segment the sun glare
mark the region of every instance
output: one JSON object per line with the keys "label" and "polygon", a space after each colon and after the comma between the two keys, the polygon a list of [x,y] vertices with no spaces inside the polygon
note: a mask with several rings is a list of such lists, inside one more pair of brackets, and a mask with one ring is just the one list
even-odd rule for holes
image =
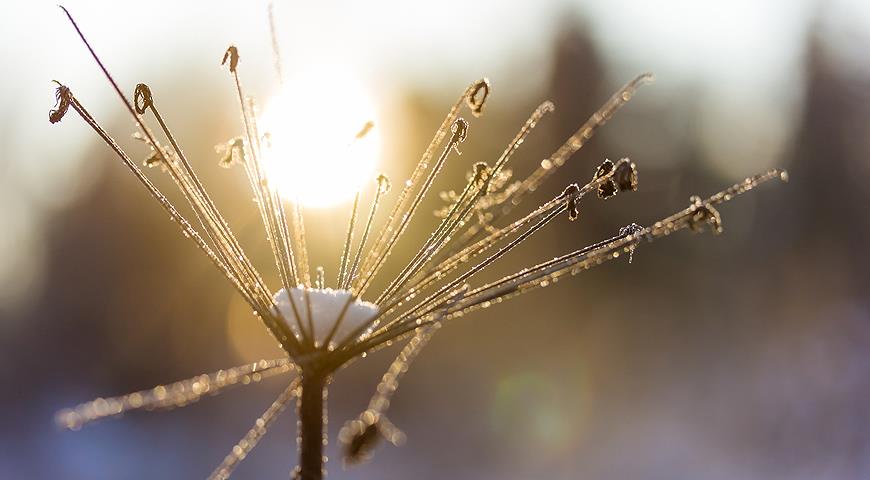
{"label": "sun glare", "polygon": [[380,140],[377,128],[373,128],[361,139],[355,139],[370,121],[378,122],[368,94],[352,73],[332,67],[306,71],[286,79],[285,89],[268,104],[261,117],[262,131],[269,133],[271,146],[263,152],[269,178],[276,183],[283,196],[292,201],[298,200],[307,207],[327,207],[350,200],[357,191],[373,178],[379,154]]}

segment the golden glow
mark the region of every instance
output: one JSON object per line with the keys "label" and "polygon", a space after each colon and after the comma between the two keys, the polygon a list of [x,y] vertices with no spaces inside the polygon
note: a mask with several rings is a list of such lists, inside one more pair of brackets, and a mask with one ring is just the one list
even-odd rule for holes
{"label": "golden glow", "polygon": [[227,306],[226,317],[226,340],[240,361],[246,361],[259,358],[278,358],[282,356],[282,350],[270,335],[261,329],[252,328],[252,314],[250,306],[239,295],[233,295]]}
{"label": "golden glow", "polygon": [[357,81],[354,75],[335,66],[313,70],[308,70],[286,80],[284,91],[272,100],[261,117],[262,131],[271,134],[271,148],[263,152],[269,178],[276,183],[282,195],[290,201],[298,200],[308,207],[327,207],[351,199],[357,190],[373,179],[380,148],[380,141],[377,126],[361,139],[354,139],[368,121],[377,121],[374,109],[367,93]]}

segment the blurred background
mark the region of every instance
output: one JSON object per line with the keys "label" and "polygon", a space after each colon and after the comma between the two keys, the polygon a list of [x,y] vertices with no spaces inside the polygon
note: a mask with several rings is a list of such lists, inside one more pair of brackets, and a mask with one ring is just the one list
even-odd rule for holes
{"label": "blurred background", "polygon": [[[330,394],[330,478],[375,479],[577,479],[857,479],[870,477],[870,264],[867,178],[870,173],[870,4],[854,0],[692,1],[552,0],[532,2],[276,2],[275,14],[287,76],[338,64],[374,105],[381,145],[376,168],[402,183],[453,101],[469,83],[486,74],[494,87],[483,117],[471,120],[470,135],[423,206],[394,257],[406,259],[434,225],[439,191],[459,188],[474,161],[494,161],[537,104],[549,98],[557,105],[512,160],[515,174],[529,173],[625,82],[647,70],[658,76],[517,212],[524,213],[576,181],[586,181],[603,158],[632,157],[640,168],[640,191],[610,200],[584,202],[578,223],[560,219],[488,273],[503,274],[608,237],[630,221],[646,224],[688,205],[690,194],[707,195],[746,176],[777,166],[790,169],[791,183],[765,186],[722,207],[723,236],[681,234],[638,250],[633,263],[613,262],[546,289],[462,318],[441,331],[414,365],[395,398],[390,417],[410,437],[405,447],[380,446],[372,463],[342,472],[334,434],[363,409],[396,348],[370,356],[338,374]],[[235,292],[177,230],[107,148],[75,114],[52,126],[46,117],[55,100],[52,79],[63,81],[138,161],[148,152],[130,138],[132,122],[53,1],[5,5],[0,31],[3,66],[0,97],[0,479],[204,478],[286,385],[280,377],[237,389],[177,411],[135,413],[66,433],[53,425],[54,411],[101,395],[115,395],[281,354]],[[230,78],[218,63],[228,43],[239,45],[244,85],[266,107],[278,95],[265,2],[68,2],[68,6],[122,87],[148,82],[161,109],[207,186],[272,286],[278,283],[242,171],[220,169],[214,146],[243,131]],[[285,478],[295,462],[295,413],[290,409],[237,471],[237,478]],[[311,258],[334,278],[349,206],[348,202],[306,210],[307,228],[316,245]],[[343,116],[337,82],[305,91],[328,115]],[[162,188],[175,192],[159,170],[150,172]],[[331,122],[308,121],[315,132]],[[323,143],[323,157],[336,146]]]}

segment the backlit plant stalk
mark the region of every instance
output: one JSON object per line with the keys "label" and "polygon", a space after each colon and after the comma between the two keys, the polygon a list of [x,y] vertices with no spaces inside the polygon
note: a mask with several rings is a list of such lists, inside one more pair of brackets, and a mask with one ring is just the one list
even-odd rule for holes
{"label": "backlit plant stalk", "polygon": [[[606,199],[638,188],[637,164],[628,159],[606,160],[590,172],[591,180],[568,185],[563,192],[511,223],[504,220],[533,191],[570,159],[652,76],[640,75],[618,91],[528,177],[513,181],[506,165],[532,130],[555,107],[549,101],[539,105],[493,164],[475,163],[463,189],[444,196],[448,203],[437,226],[409,259],[400,262],[402,269],[370,303],[361,300],[395,249],[436,178],[469,135],[469,123],[460,115],[465,108],[475,117],[481,116],[492,87],[485,78],[471,84],[453,104],[395,201],[383,225],[376,226],[375,218],[389,190],[389,180],[382,174],[375,179],[372,204],[361,209],[359,191],[353,200],[335,283],[329,288],[323,268],[310,269],[303,213],[298,201],[287,205],[266,173],[262,156],[269,148],[267,132],[260,131],[252,99],[245,95],[240,75],[238,49],[231,45],[223,56],[240,109],[243,135],[226,143],[221,166],[240,165],[249,181],[282,286],[272,291],[251,261],[201,181],[160,111],[148,85],[137,84],[131,102],[114,80],[65,8],[68,18],[138,127],[135,136],[151,149],[144,164],[168,173],[196,218],[190,222],[96,120],[67,86],[58,82],[56,107],[48,114],[52,124],[61,120],[72,108],[113,151],[186,236],[230,282],[283,349],[287,357],[261,361],[118,397],[102,398],[57,413],[58,424],[73,430],[93,421],[141,409],[164,409],[183,406],[237,385],[254,383],[279,374],[292,374],[287,386],[209,477],[227,479],[293,399],[297,404],[299,460],[294,477],[305,480],[323,478],[327,390],[335,372],[369,353],[403,340],[407,342],[388,370],[364,413],[344,426],[339,436],[348,464],[367,459],[379,437],[399,445],[405,435],[385,417],[401,376],[442,324],[622,256],[632,257],[637,247],[683,229],[721,231],[721,218],[715,207],[772,179],[787,179],[784,171],[774,170],[750,177],[705,199],[693,196],[687,208],[643,227],[632,223],[619,229],[617,235],[542,263],[524,268],[497,281],[475,285],[476,276],[557,218],[578,219],[581,203],[591,196]],[[366,123],[355,138],[363,138],[374,125]],[[145,123],[146,115],[158,123],[156,132]],[[272,26],[277,69],[281,70]],[[161,145],[157,131],[169,145]]]}

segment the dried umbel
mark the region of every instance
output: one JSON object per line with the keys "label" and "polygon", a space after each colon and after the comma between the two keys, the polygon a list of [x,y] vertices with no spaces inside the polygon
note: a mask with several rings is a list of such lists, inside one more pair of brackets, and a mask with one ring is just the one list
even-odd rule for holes
{"label": "dried umbel", "polygon": [[[372,283],[393,252],[448,159],[469,136],[470,125],[459,115],[464,108],[479,117],[492,90],[486,78],[470,85],[451,108],[396,198],[384,224],[376,227],[375,218],[391,187],[386,175],[379,175],[373,183],[373,199],[367,213],[360,215],[360,192],[353,200],[335,282],[330,282],[320,266],[311,273],[303,212],[298,203],[286,203],[267,176],[262,157],[270,139],[260,132],[252,101],[243,93],[238,49],[232,45],[224,54],[241,112],[243,133],[222,146],[221,166],[242,168],[250,184],[282,286],[269,287],[242,247],[158,110],[158,102],[147,85],[137,84],[131,102],[114,81],[69,14],[65,12],[138,127],[137,137],[152,150],[144,164],[157,166],[172,179],[195,216],[195,227],[105,130],[64,84],[57,87],[57,104],[48,117],[55,124],[72,108],[108,145],[181,230],[235,288],[286,353],[286,358],[261,361],[118,397],[101,398],[58,413],[57,423],[72,430],[93,421],[140,409],[164,409],[186,405],[233,386],[249,384],[280,373],[293,376],[286,388],[214,471],[210,478],[227,478],[294,398],[298,404],[300,461],[294,475],[299,479],[323,478],[327,388],[334,373],[360,357],[397,341],[407,342],[382,379],[367,409],[340,431],[348,464],[368,459],[379,437],[400,445],[405,437],[385,416],[403,374],[443,323],[570,276],[628,253],[629,261],[640,242],[651,242],[683,229],[721,231],[721,218],[715,207],[769,180],[786,176],[777,169],[749,178],[707,198],[692,197],[689,207],[644,227],[633,223],[620,228],[617,235],[484,284],[475,281],[478,274],[557,218],[579,219],[581,204],[590,192],[604,199],[638,189],[637,167],[630,159],[607,160],[591,171],[592,181],[568,185],[563,192],[510,223],[504,219],[557,170],[652,77],[644,73],[620,89],[528,177],[512,181],[506,165],[531,131],[555,107],[546,101],[533,112],[494,164],[475,163],[463,189],[444,196],[450,203],[441,211],[438,225],[409,259],[399,260],[402,268],[377,295],[371,292]],[[153,117],[169,144],[162,147],[144,117]],[[340,144],[364,138],[374,125],[366,122],[354,139],[336,139]],[[363,233],[355,240],[360,222]]]}
{"label": "dried umbel", "polygon": [[72,96],[68,88],[57,81],[58,87],[56,90],[56,107],[49,112],[49,119],[50,123],[57,123],[64,117],[71,103]]}

